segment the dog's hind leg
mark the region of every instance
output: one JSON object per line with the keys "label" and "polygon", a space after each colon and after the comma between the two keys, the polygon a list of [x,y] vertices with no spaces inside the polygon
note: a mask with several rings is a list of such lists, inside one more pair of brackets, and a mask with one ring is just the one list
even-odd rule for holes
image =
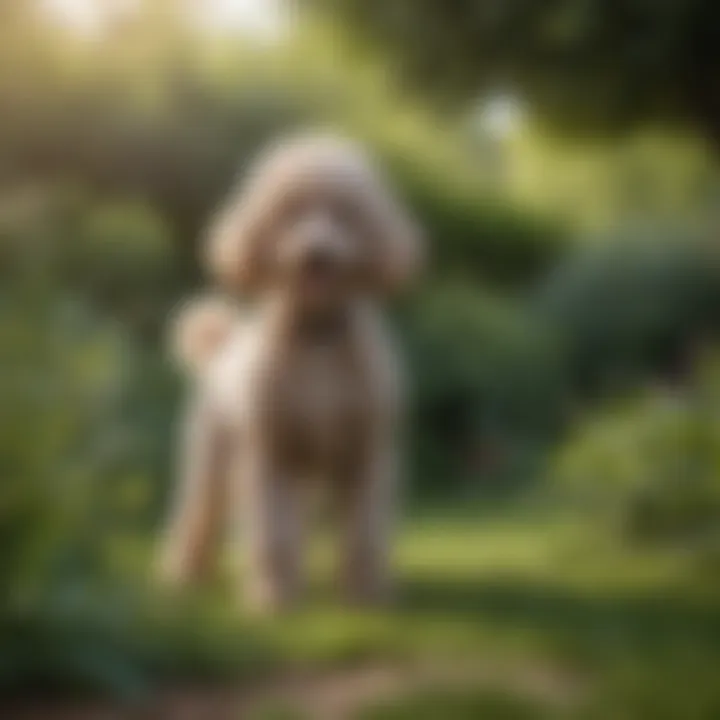
{"label": "dog's hind leg", "polygon": [[197,402],[189,411],[180,441],[178,469],[181,481],[165,534],[160,557],[160,574],[165,581],[176,584],[186,584],[198,581],[206,575],[217,555],[219,541],[226,524],[226,508],[227,504],[229,445],[227,435],[214,412]]}

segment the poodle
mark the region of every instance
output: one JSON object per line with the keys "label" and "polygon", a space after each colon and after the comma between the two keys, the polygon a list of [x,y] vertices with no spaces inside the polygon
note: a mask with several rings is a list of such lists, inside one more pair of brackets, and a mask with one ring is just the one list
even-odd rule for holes
{"label": "poodle", "polygon": [[213,560],[227,515],[237,510],[250,557],[244,592],[249,606],[264,611],[287,607],[302,590],[301,558],[310,498],[319,486],[329,499],[339,536],[341,589],[350,602],[373,603],[387,598],[391,588],[389,552],[398,496],[401,428],[404,402],[403,373],[380,309],[382,298],[406,285],[421,265],[421,238],[416,224],[391,193],[375,164],[357,144],[344,138],[324,136],[295,136],[271,148],[251,170],[241,193],[233,193],[227,206],[218,212],[205,243],[207,266],[219,286],[250,301],[243,313],[231,302],[212,297],[189,304],[175,321],[176,353],[186,364],[194,381],[180,449],[180,485],[162,548],[161,570],[167,579],[182,583],[200,578]]}

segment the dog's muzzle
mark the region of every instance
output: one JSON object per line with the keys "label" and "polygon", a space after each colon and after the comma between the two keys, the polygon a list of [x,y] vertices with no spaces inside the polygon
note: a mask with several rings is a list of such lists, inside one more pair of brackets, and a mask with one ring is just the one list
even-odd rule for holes
{"label": "dog's muzzle", "polygon": [[334,253],[331,248],[324,244],[310,247],[301,259],[301,269],[308,277],[321,279],[329,277],[339,270],[342,263],[337,253]]}

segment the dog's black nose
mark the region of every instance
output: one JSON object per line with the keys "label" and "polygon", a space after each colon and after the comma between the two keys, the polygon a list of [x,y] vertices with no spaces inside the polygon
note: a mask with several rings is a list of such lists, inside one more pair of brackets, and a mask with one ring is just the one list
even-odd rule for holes
{"label": "dog's black nose", "polygon": [[323,275],[331,271],[334,266],[334,259],[331,252],[329,252],[327,248],[317,247],[309,251],[306,256],[303,264],[306,271],[313,275]]}

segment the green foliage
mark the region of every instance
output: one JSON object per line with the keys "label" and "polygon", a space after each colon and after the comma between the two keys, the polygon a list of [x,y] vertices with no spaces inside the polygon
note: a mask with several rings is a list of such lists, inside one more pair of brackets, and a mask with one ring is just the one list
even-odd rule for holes
{"label": "green foliage", "polygon": [[717,410],[720,403],[720,375],[716,365],[698,372],[686,390],[657,390],[641,400],[590,419],[560,453],[554,472],[562,483],[591,506],[594,514],[604,510],[604,517],[622,532],[636,538],[678,540],[701,540],[701,549],[708,550],[717,540],[717,530],[720,525],[720,417]]}
{"label": "green foliage", "polygon": [[[0,354],[4,369],[0,383],[4,408],[0,418],[0,452],[3,483],[0,507],[0,533],[4,550],[0,562],[3,607],[36,603],[79,583],[102,580],[113,573],[113,547],[127,530],[147,524],[168,475],[167,447],[176,390],[174,379],[160,356],[140,339],[131,311],[138,302],[149,303],[149,292],[155,297],[166,271],[161,244],[153,244],[155,223],[129,206],[125,215],[120,204],[107,213],[114,222],[96,221],[104,214],[63,202],[56,206],[33,200],[27,205],[12,203],[13,213],[3,215],[0,229],[4,259],[0,297]],[[80,231],[94,223],[93,240],[102,243],[103,250],[77,250],[90,239]],[[112,278],[125,274],[122,292],[110,292]],[[162,307],[153,307],[155,322]],[[134,251],[131,236],[141,243]]]}
{"label": "green foliage", "polygon": [[352,35],[361,35],[369,44],[381,47],[399,66],[401,74],[415,85],[445,101],[461,99],[470,102],[499,86],[519,91],[543,114],[561,125],[608,131],[648,120],[688,120],[698,123],[716,140],[719,124],[718,107],[710,90],[719,60],[716,38],[712,30],[720,19],[717,6],[711,0],[655,2],[636,0],[546,3],[542,0],[498,0],[462,3],[451,8],[441,0],[386,2],[379,0],[307,0],[306,5],[318,7],[342,25]]}
{"label": "green foliage", "polygon": [[54,295],[62,301],[70,300],[83,307],[79,311],[94,315],[100,324],[110,318],[122,329],[137,335],[156,334],[184,284],[167,224],[146,204],[121,198],[109,200],[67,185],[21,185],[5,193],[0,211],[0,254],[4,261],[0,276],[12,286],[7,288],[8,301],[18,292],[37,293],[48,304]]}
{"label": "green foliage", "polygon": [[681,232],[645,226],[621,230],[608,239],[600,239],[570,255],[550,276],[536,299],[550,323],[555,325],[568,354],[571,376],[576,389],[587,395],[615,392],[650,374],[665,378],[681,377],[696,346],[716,334],[719,329],[716,308],[720,306],[720,267],[712,233],[685,230]]}
{"label": "green foliage", "polygon": [[388,160],[402,192],[418,216],[427,235],[433,271],[440,275],[450,276],[507,290],[523,289],[543,276],[556,262],[569,245],[566,229],[560,224],[540,215],[522,211],[508,202],[489,196],[476,184],[452,182],[452,176],[439,176],[421,165],[410,166],[408,160],[390,156]]}
{"label": "green foliage", "polygon": [[[0,347],[5,370],[0,381],[4,407],[0,417],[0,447],[2,486],[0,502],[0,643],[3,649],[0,664],[0,688],[7,691],[32,688],[102,690],[133,696],[143,683],[142,673],[128,644],[127,627],[133,616],[102,588],[117,572],[113,552],[129,527],[138,530],[157,482],[157,450],[164,451],[166,422],[162,384],[153,386],[149,367],[121,331],[95,317],[79,302],[32,289],[29,281],[15,286],[7,281],[0,295]],[[143,384],[145,406],[128,407],[128,400]],[[161,421],[149,426],[147,415],[160,409]]]}
{"label": "green foliage", "polygon": [[715,163],[704,142],[686,134],[642,131],[610,142],[599,139],[570,142],[565,138],[552,137],[527,120],[519,130],[505,139],[505,181],[509,194],[526,207],[542,208],[569,220],[581,228],[592,231],[597,228],[615,227],[635,223],[641,218],[651,221],[656,225],[698,222],[697,217],[712,213],[717,182]]}
{"label": "green foliage", "polygon": [[532,475],[531,469],[560,423],[565,399],[560,358],[553,345],[552,335],[537,317],[512,304],[488,296],[467,285],[455,283],[430,288],[419,298],[406,322],[406,331],[416,387],[415,408],[418,462],[427,483],[437,484],[437,477],[443,476],[443,488],[452,482],[469,483],[478,490],[481,482],[486,492],[504,487],[507,491]]}
{"label": "green foliage", "polygon": [[112,597],[99,595],[96,589],[90,597],[87,588],[46,589],[41,597],[26,598],[9,606],[4,598],[0,612],[0,640],[3,646],[3,657],[0,663],[0,690],[6,695],[43,691],[59,693],[100,692],[131,700],[140,698],[147,690],[147,678],[133,646],[134,617]]}

